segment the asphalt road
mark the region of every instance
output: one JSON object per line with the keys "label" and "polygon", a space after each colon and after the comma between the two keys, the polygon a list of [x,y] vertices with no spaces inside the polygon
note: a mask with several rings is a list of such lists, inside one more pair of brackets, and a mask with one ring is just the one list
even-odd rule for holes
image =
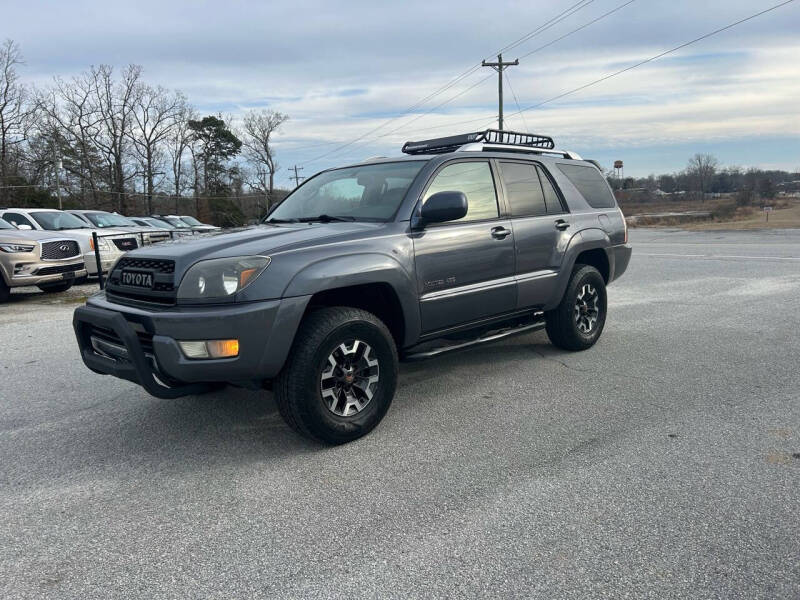
{"label": "asphalt road", "polygon": [[0,308],[0,592],[2,598],[360,597],[725,598],[800,598],[800,231],[693,233],[633,230],[634,258],[626,276],[609,289],[610,313],[604,334],[595,349],[575,355],[555,350],[542,332],[402,368],[401,386],[387,418],[369,437],[331,449],[298,438],[282,423],[270,394],[232,390],[171,401],[154,399],[132,384],[90,373],[80,362],[70,327],[74,296],[58,303],[31,292]]}

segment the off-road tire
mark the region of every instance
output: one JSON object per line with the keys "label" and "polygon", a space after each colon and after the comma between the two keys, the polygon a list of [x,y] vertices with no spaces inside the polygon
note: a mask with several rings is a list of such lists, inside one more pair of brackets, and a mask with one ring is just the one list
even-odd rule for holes
{"label": "off-road tire", "polygon": [[47,284],[41,284],[37,286],[42,292],[49,293],[58,293],[66,291],[72,287],[75,281],[65,281],[67,282],[62,282]]}
{"label": "off-road tire", "polygon": [[[576,264],[571,275],[569,282],[559,305],[554,309],[546,313],[546,332],[551,342],[559,348],[571,351],[580,351],[585,350],[593,346],[599,338],[604,327],[607,310],[607,299],[605,282],[599,271],[593,266],[581,264]],[[576,307],[579,302],[579,296],[584,289],[592,289],[596,291],[597,297],[597,307],[599,311],[596,322],[589,332],[581,331],[576,315]]]}
{"label": "off-road tire", "polygon": [[[380,422],[388,410],[395,392],[398,372],[398,356],[393,337],[384,323],[373,314],[363,310],[347,307],[328,307],[315,310],[307,315],[300,324],[284,367],[275,380],[273,389],[280,413],[289,426],[304,436],[331,444],[342,444],[366,435]],[[374,385],[373,396],[358,413],[348,416],[340,416],[331,411],[322,396],[320,382],[329,357],[339,345],[353,339],[361,340],[369,346],[378,362],[380,378]]]}
{"label": "off-road tire", "polygon": [[0,303],[6,302],[10,296],[10,289],[3,279],[1,274],[0,277]]}

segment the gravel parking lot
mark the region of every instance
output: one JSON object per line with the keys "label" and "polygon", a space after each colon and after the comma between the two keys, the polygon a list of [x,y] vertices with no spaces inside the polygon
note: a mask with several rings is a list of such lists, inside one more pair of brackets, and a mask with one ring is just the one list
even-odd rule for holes
{"label": "gravel parking lot", "polygon": [[556,351],[541,332],[402,368],[401,385],[391,411],[373,434],[343,447],[328,448],[297,438],[282,422],[270,394],[231,389],[199,397],[158,401],[130,383],[90,373],[81,363],[71,329],[72,309],[92,287],[76,288],[62,297],[17,291],[0,314],[0,597],[61,598],[293,597],[792,598],[800,598],[800,336],[800,231],[696,232],[633,229],[634,258],[627,274],[609,289],[610,316],[598,346],[580,355]]}

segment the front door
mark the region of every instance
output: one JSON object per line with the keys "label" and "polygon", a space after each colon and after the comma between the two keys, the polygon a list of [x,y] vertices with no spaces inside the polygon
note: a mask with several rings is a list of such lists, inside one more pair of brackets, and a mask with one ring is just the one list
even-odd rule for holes
{"label": "front door", "polygon": [[413,235],[418,289],[423,333],[428,333],[468,323],[514,310],[516,305],[516,283],[514,277],[515,253],[511,222],[500,215],[494,178],[489,160],[478,159],[447,163],[433,177],[423,196],[423,202],[433,194],[442,191],[461,191],[467,196],[468,212],[461,220],[431,225]]}

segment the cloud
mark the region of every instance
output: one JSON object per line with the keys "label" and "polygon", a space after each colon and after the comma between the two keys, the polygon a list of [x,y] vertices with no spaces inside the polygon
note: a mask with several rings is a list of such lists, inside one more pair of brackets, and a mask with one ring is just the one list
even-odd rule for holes
{"label": "cloud", "polygon": [[[361,0],[339,3],[317,0],[305,2],[156,2],[118,3],[78,0],[68,3],[12,3],[4,9],[4,23],[14,23],[13,36],[21,45],[28,62],[23,75],[41,86],[55,75],[70,76],[94,64],[142,64],[149,82],[183,90],[202,111],[240,114],[249,108],[272,107],[292,115],[279,141],[283,164],[309,164],[309,170],[369,155],[395,153],[404,140],[488,126],[496,112],[496,80],[488,69],[480,69],[443,94],[352,145],[315,162],[309,161],[378,127],[498,49],[528,33],[575,3],[520,0],[437,2],[418,0],[390,3]],[[800,95],[800,49],[795,36],[800,24],[800,6],[792,4],[690,48],[517,117],[513,94],[505,94],[509,126],[552,133],[562,145],[613,151],[662,147],[665,170],[685,163],[685,144],[736,143],[758,136],[773,139],[799,164],[800,129],[796,100]],[[661,2],[638,0],[613,15],[523,60],[507,72],[521,107],[534,105],[759,10],[751,1]],[[619,5],[623,0],[597,0],[555,26],[505,53],[506,58],[520,57]],[[457,98],[437,109],[432,107],[458,94]]]}

